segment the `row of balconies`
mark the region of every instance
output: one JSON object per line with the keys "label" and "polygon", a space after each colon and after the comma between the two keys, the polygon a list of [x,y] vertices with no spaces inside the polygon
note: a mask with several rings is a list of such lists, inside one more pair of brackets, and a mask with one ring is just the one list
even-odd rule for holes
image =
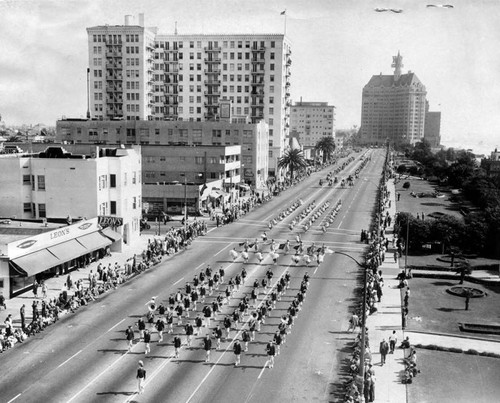
{"label": "row of balconies", "polygon": [[113,81],[121,81],[123,80],[123,76],[118,74],[107,74],[106,76],[106,80]]}
{"label": "row of balconies", "polygon": [[118,98],[114,97],[107,97],[106,100],[107,103],[113,103],[122,104],[123,102],[123,98],[119,97]]}
{"label": "row of balconies", "polygon": [[123,69],[123,67],[122,63],[119,63],[107,61],[106,64],[106,68],[109,69]]}
{"label": "row of balconies", "polygon": [[109,92],[121,92],[123,91],[123,87],[119,86],[106,85],[106,91]]}

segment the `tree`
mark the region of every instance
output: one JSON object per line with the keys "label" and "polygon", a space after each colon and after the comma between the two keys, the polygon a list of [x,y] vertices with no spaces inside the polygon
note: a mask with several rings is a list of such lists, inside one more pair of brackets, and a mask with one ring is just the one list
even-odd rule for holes
{"label": "tree", "polygon": [[331,158],[331,154],[334,152],[336,147],[334,138],[330,136],[324,136],[316,143],[315,148],[317,150],[322,152],[323,156],[323,163],[324,163]]}
{"label": "tree", "polygon": [[301,150],[297,149],[290,149],[286,150],[283,156],[279,158],[278,163],[278,168],[288,169],[290,172],[290,179],[293,180],[294,176],[294,172],[303,168],[307,167],[307,164],[304,158]]}
{"label": "tree", "polygon": [[10,142],[21,142],[22,140],[21,141],[21,136],[17,134],[16,135],[12,135],[5,141]]}

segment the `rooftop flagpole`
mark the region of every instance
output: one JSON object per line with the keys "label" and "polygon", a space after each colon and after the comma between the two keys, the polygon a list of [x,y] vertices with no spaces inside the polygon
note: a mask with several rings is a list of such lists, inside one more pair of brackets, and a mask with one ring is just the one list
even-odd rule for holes
{"label": "rooftop flagpole", "polygon": [[286,9],[280,13],[280,15],[284,15],[285,19],[284,20],[284,34],[286,37],[286,30],[287,22],[287,18]]}

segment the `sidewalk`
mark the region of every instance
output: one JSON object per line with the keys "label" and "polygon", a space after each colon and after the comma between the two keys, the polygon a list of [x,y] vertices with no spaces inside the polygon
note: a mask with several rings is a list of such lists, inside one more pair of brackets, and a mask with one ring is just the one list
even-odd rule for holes
{"label": "sidewalk", "polygon": [[[69,273],[73,283],[83,278],[83,285],[88,288],[88,277],[91,270],[96,274],[98,263],[107,267],[110,263],[113,267],[116,261],[123,270],[124,264],[136,254],[140,254],[146,248],[148,240],[154,238],[154,234],[146,234],[141,236],[140,241],[135,245],[128,248],[123,252],[112,252],[111,255],[94,262],[83,268],[72,270],[67,274],[56,277],[56,276],[50,278],[44,281],[48,287],[46,300],[59,297],[60,292],[64,289],[67,289],[65,284],[67,279]],[[38,291],[39,298],[34,298],[32,291],[28,291],[18,296],[6,301],[7,309],[0,311],[0,319],[2,324],[8,314],[12,314],[14,328],[21,328],[20,309],[24,303],[25,307],[26,323],[30,323],[32,319],[32,309],[31,305],[34,300],[42,301],[41,294],[41,287]],[[73,296],[75,289],[68,291],[68,295]],[[107,292],[114,292],[112,290]],[[84,307],[79,309],[86,309]]]}
{"label": "sidewalk", "polygon": [[[386,254],[384,263],[377,270],[382,270],[384,282],[382,301],[376,304],[378,311],[367,317],[367,325],[373,364],[375,369],[376,385],[375,402],[385,402],[402,403],[407,401],[406,385],[401,382],[401,377],[405,370],[403,362],[404,350],[397,348],[405,336],[402,327],[401,304],[401,290],[397,287],[399,282],[396,277],[400,270],[399,264],[394,262],[393,257],[394,249],[390,246]],[[380,342],[384,339],[388,342],[393,330],[396,330],[397,342],[394,354],[388,354],[385,365],[381,366],[381,357],[379,351]],[[387,188],[390,194],[391,207],[386,209],[392,218],[393,225],[396,212],[395,188],[394,180],[390,179],[387,183]],[[393,226],[386,228],[386,236],[392,240]]]}

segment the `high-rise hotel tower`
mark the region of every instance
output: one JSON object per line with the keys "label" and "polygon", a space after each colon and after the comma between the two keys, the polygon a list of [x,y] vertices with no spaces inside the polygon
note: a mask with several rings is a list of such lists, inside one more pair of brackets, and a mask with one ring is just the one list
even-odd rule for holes
{"label": "high-rise hotel tower", "polygon": [[426,96],[426,89],[414,73],[410,71],[406,74],[402,74],[402,57],[398,51],[398,55],[393,57],[394,75],[374,75],[363,89],[362,97],[361,134],[360,139],[363,144],[383,144],[388,141],[392,143],[408,143],[413,144],[422,140],[424,135]]}

